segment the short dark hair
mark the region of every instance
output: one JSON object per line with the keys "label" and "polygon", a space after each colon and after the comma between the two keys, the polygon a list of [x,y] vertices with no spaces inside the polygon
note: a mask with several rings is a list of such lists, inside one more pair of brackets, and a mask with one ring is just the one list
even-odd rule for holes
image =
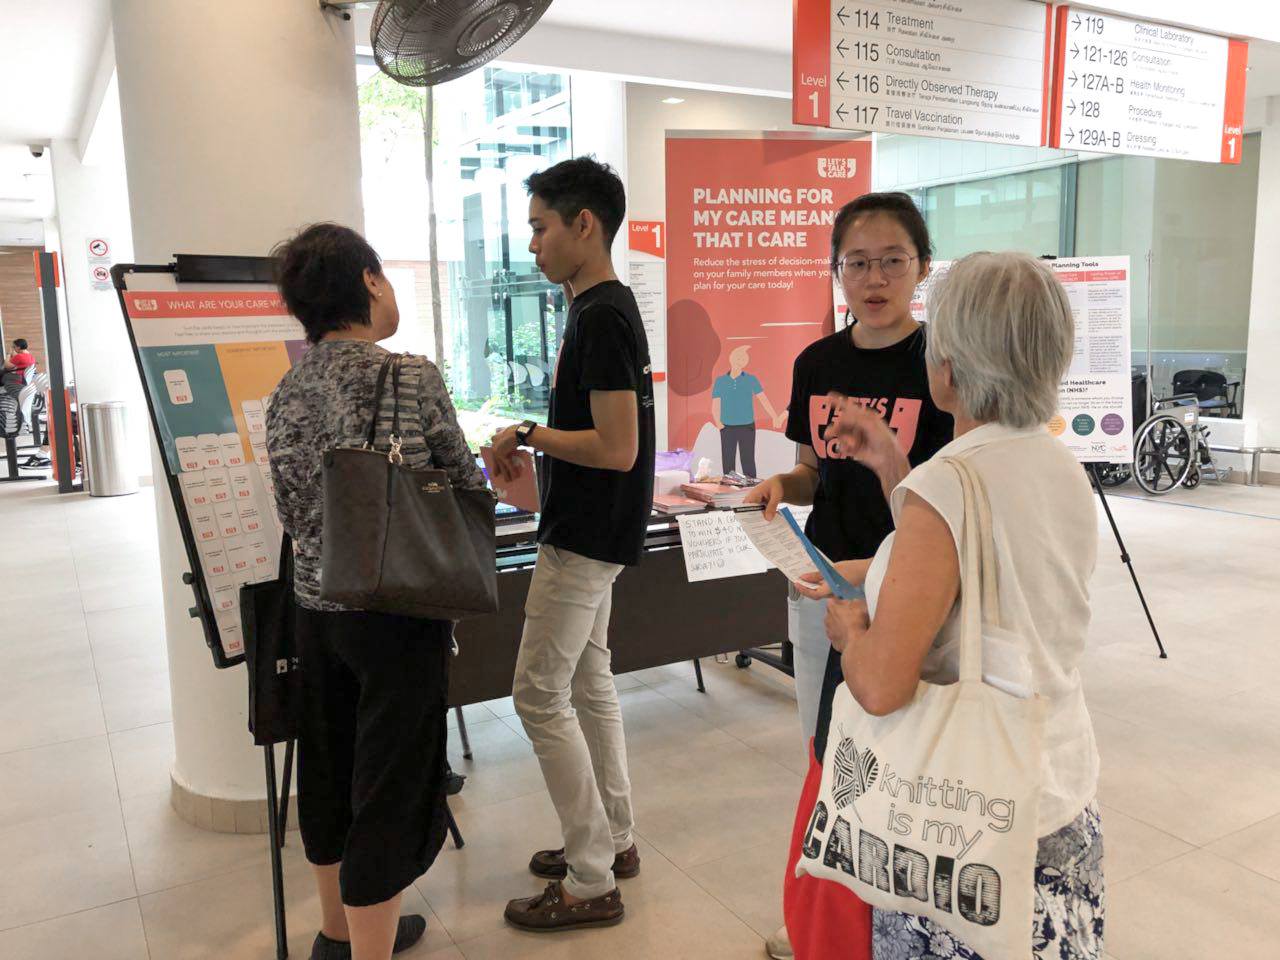
{"label": "short dark hair", "polygon": [[22,338],[18,338],[13,341],[14,346],[19,350],[24,351],[28,350],[28,341]]}
{"label": "short dark hair", "polygon": [[603,228],[606,250],[611,249],[612,243],[624,220],[626,209],[625,189],[619,176],[612,167],[589,156],[583,156],[564,161],[528,177],[524,184],[531,196],[536,196],[558,213],[564,223],[569,224],[585,209],[590,211],[600,222]]}
{"label": "short dark hair", "polygon": [[866,193],[841,207],[834,220],[831,237],[831,270],[835,270],[844,236],[852,222],[860,216],[875,213],[886,213],[894,217],[906,232],[917,250],[917,257],[921,260],[930,259],[934,253],[927,225],[922,213],[908,194],[901,192]]}
{"label": "short dark hair", "polygon": [[317,343],[329,332],[370,323],[369,293],[363,275],[366,269],[379,276],[382,272],[381,260],[369,243],[356,231],[336,223],[324,222],[305,227],[295,236],[281,243],[272,251],[277,286],[291,314],[302,323],[309,343]]}

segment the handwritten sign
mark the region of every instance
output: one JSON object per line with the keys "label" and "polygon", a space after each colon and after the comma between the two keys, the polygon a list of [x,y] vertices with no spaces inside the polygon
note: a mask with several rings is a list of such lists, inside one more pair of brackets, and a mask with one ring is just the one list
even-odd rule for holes
{"label": "handwritten sign", "polygon": [[752,544],[734,514],[729,511],[711,511],[706,513],[678,516],[678,521],[689,583],[766,572],[769,565]]}

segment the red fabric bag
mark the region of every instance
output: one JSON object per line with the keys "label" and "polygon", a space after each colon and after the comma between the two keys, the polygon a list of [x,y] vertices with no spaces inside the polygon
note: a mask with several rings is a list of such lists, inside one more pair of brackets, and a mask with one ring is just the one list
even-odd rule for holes
{"label": "red fabric bag", "polygon": [[812,739],[810,745],[810,764],[796,812],[784,884],[784,918],[796,960],[871,960],[871,943],[872,909],[849,890],[837,883],[808,876],[796,878],[795,869],[808,825],[817,799],[823,769],[814,757]]}

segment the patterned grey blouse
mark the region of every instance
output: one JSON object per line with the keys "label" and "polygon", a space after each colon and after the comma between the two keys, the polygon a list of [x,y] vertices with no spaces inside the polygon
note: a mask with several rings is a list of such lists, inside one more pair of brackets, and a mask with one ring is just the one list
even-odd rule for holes
{"label": "patterned grey blouse", "polygon": [[[319,597],[323,515],[322,454],[337,446],[360,446],[364,441],[374,406],[374,392],[379,369],[388,352],[375,344],[357,340],[329,340],[315,345],[287,372],[272,395],[266,418],[267,445],[279,518],[295,545],[295,594],[300,606],[320,610],[349,609]],[[444,469],[455,488],[485,489],[485,482],[459,426],[445,383],[436,366],[424,357],[406,354],[401,365],[399,396],[402,453],[406,467]],[[377,449],[387,449],[394,402],[389,375],[380,406],[376,442]]]}

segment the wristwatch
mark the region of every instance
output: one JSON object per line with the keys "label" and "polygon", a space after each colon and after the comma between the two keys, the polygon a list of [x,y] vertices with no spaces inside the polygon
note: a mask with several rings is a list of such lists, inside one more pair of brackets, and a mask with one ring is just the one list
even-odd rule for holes
{"label": "wristwatch", "polygon": [[535,421],[529,420],[525,420],[518,425],[515,431],[516,437],[520,445],[525,446],[529,445],[529,439],[534,430],[538,425]]}

